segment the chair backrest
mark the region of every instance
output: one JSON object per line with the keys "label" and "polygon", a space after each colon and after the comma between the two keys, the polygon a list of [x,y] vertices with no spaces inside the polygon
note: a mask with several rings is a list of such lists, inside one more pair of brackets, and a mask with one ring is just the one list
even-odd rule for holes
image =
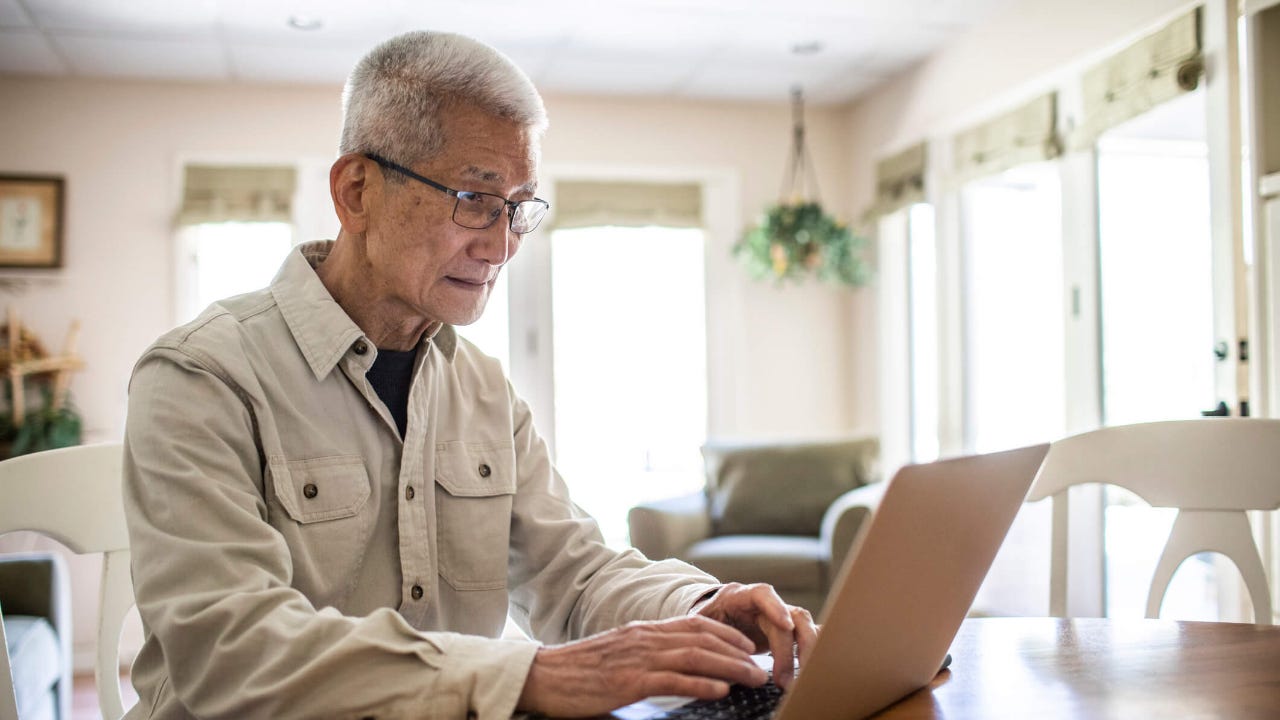
{"label": "chair backrest", "polygon": [[[1155,507],[1177,508],[1179,512],[1160,558],[1149,590],[1146,617],[1156,618],[1174,572],[1185,559],[1200,552],[1218,552],[1235,562],[1251,596],[1256,624],[1272,623],[1271,600],[1266,574],[1245,512],[1249,510],[1273,510],[1280,507],[1280,420],[1241,418],[1209,418],[1109,427],[1069,437],[1053,443],[1028,496],[1028,502],[1053,496],[1055,504],[1065,500],[1068,487],[1099,482],[1127,489]],[[1055,512],[1050,615],[1065,615],[1067,594],[1065,549],[1067,531],[1064,514]]]}
{"label": "chair backrest", "polygon": [[[122,492],[122,444],[106,443],[58,449],[0,461],[0,534],[21,530],[34,531],[54,538],[76,553],[104,553],[95,668],[100,709],[104,719],[112,720],[122,717],[124,712],[119,682],[118,646],[124,617],[133,604],[127,529],[124,516]],[[11,678],[6,673],[0,680],[0,693],[13,694]]]}

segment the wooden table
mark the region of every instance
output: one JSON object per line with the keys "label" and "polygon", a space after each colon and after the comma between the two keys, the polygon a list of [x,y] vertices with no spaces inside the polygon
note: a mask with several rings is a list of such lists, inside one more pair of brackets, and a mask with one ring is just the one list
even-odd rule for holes
{"label": "wooden table", "polygon": [[953,664],[929,685],[874,717],[889,720],[924,718],[1034,718],[1038,720],[1064,718],[1146,719],[1151,718],[1280,718],[1280,626],[1151,620],[1020,618],[966,619],[952,646]]}

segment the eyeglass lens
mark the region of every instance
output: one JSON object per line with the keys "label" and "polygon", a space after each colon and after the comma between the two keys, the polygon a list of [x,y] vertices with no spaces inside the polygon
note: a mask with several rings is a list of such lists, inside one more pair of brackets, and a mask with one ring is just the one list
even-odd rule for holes
{"label": "eyeglass lens", "polygon": [[[488,228],[508,207],[507,201],[499,196],[483,193],[462,191],[457,193],[457,199],[454,215],[454,221],[465,227],[476,229]],[[548,208],[543,202],[534,200],[515,204],[511,214],[510,227],[513,233],[521,234],[529,232],[536,228]]]}

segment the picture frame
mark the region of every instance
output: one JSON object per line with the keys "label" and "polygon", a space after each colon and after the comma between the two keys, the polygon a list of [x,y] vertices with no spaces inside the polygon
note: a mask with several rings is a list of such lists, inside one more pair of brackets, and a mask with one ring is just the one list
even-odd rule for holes
{"label": "picture frame", "polygon": [[0,175],[0,268],[57,268],[62,266],[62,258],[64,203],[64,179],[60,176],[18,175]]}

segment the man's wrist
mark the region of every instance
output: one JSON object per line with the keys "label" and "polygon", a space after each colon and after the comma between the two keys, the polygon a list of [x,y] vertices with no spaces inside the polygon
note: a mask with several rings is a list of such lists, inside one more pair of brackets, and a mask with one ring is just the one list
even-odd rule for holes
{"label": "man's wrist", "polygon": [[713,588],[700,595],[690,608],[687,614],[696,614],[700,608],[712,600],[715,596],[724,586],[720,585]]}

